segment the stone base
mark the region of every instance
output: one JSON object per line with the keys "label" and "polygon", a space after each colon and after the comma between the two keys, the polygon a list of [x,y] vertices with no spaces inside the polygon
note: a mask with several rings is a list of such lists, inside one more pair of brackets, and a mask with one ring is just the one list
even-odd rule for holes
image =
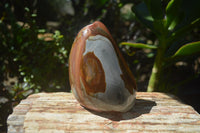
{"label": "stone base", "polygon": [[81,106],[75,99],[71,93],[58,92],[60,93],[40,93],[31,95],[26,99],[21,101],[20,104],[15,107],[13,113],[9,116],[7,121],[8,125],[8,133],[56,133],[79,132],[83,133],[92,132],[107,132],[123,132],[121,133],[130,132],[200,132],[200,115],[190,106],[184,104],[172,95],[161,93],[137,92],[136,102],[135,106],[127,113],[101,113],[88,110]]}

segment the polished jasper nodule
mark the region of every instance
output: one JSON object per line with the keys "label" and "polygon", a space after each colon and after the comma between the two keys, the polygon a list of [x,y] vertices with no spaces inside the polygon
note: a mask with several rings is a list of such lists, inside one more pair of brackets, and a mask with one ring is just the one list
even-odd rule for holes
{"label": "polished jasper nodule", "polygon": [[129,110],[133,107],[136,95],[136,85],[134,77],[131,72],[126,63],[115,42],[110,34],[108,30],[103,23],[97,21],[85,27],[80,31],[75,39],[70,53],[69,62],[69,71],[70,83],[72,91],[75,97],[80,103],[83,106],[89,109],[97,111],[104,111],[125,112]]}

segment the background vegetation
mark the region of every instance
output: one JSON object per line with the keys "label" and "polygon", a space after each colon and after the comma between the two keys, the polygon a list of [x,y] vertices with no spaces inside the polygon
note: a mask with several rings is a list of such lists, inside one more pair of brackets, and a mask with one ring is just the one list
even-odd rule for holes
{"label": "background vegetation", "polygon": [[[181,60],[185,60],[185,57],[193,59],[194,55],[199,55],[200,51],[200,42],[198,37],[196,42],[191,42],[182,38],[188,33],[199,26],[200,22],[200,13],[199,15],[200,10],[198,6],[200,2],[195,0],[191,1],[183,0],[171,0],[164,6],[161,0],[155,0],[151,1],[147,0],[143,0],[145,1],[138,4],[132,7],[133,13],[137,19],[152,31],[156,36],[158,43],[149,44],[139,43],[135,43],[125,42],[120,44],[126,45],[137,48],[146,48],[156,50],[156,53],[151,75],[149,81],[148,88],[147,86],[147,91],[162,91],[166,90],[168,82],[168,78],[163,75],[165,70],[175,63]],[[180,82],[179,82],[173,86],[179,86]]]}
{"label": "background vegetation", "polygon": [[[11,113],[14,106],[29,95],[34,93],[43,92],[70,91],[68,76],[68,57],[73,40],[80,29],[86,25],[96,20],[102,21],[108,28],[118,44],[122,42],[150,44],[149,45],[158,47],[159,43],[159,38],[151,28],[138,21],[138,16],[131,9],[141,4],[142,0],[91,0],[31,0],[27,1],[23,0],[1,0],[0,5],[0,93],[0,131],[6,132],[6,122],[7,116]],[[199,82],[200,62],[199,53],[189,57],[185,57],[172,63],[163,69],[161,76],[162,80],[165,84],[155,91],[167,92],[175,94],[187,103],[193,105],[196,110],[200,112],[199,103],[200,99]],[[157,51],[153,49],[145,49],[137,48],[126,45],[119,45],[119,46],[137,81],[139,91],[146,91]],[[200,38],[199,23],[195,27],[185,32],[184,36],[177,40],[177,45],[167,51],[165,55],[171,55],[184,44],[196,41]],[[198,0],[193,0],[186,5],[185,11],[190,11],[192,7],[196,13],[199,14],[193,6]],[[161,3],[161,9],[165,14],[165,8],[170,0],[163,0]],[[182,20],[180,21],[175,21],[177,25],[181,24]],[[146,11],[146,9],[142,9],[141,11]],[[178,8],[179,4],[174,7]],[[196,18],[200,18],[197,14]]]}

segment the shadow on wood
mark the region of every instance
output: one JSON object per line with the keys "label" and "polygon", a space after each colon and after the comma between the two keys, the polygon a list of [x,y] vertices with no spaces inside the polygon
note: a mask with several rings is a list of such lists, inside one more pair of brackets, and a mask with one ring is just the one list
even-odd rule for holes
{"label": "shadow on wood", "polygon": [[99,112],[95,111],[85,108],[87,110],[93,114],[109,119],[113,121],[114,121],[128,120],[136,118],[143,114],[146,114],[150,112],[153,106],[156,106],[156,103],[155,102],[150,100],[136,99],[136,102],[132,109],[125,113],[115,112]]}

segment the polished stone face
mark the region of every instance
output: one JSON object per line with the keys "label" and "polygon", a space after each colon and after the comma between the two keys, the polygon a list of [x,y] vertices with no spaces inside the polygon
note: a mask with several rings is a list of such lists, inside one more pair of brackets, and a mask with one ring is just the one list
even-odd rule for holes
{"label": "polished stone face", "polygon": [[79,33],[76,38],[74,42],[70,53],[69,68],[70,82],[72,91],[76,98],[81,104],[87,108],[98,111],[109,111],[124,112],[129,110],[133,105],[135,100],[136,84],[133,76],[123,58],[119,50],[112,37],[107,29],[102,23],[98,21],[94,23],[83,28]]}

